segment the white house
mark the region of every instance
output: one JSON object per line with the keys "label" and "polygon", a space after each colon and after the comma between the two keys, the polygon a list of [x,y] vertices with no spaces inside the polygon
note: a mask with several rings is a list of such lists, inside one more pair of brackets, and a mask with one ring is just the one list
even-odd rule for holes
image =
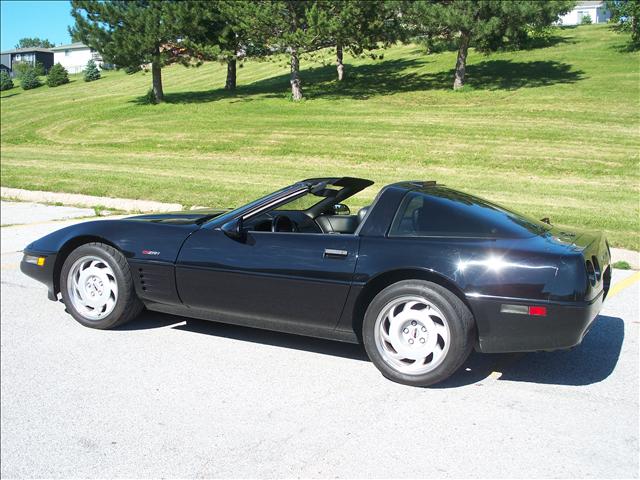
{"label": "white house", "polygon": [[605,23],[610,19],[611,15],[610,11],[607,8],[604,1],[579,1],[573,9],[566,14],[560,17],[557,23],[560,25],[580,25],[585,17],[590,17],[592,24]]}
{"label": "white house", "polygon": [[51,49],[54,54],[54,64],[59,63],[66,68],[69,73],[78,73],[82,71],[86,68],[87,63],[90,59],[94,60],[99,68],[103,68],[103,60],[100,54],[82,43],[77,42],[71,44],[58,46]]}

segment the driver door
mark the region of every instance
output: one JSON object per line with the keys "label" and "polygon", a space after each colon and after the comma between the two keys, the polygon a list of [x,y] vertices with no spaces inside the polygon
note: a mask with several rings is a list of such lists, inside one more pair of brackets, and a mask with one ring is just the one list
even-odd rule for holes
{"label": "driver door", "polygon": [[176,279],[179,295],[184,304],[193,309],[205,310],[222,321],[289,330],[301,329],[321,336],[323,330],[333,330],[339,319],[350,288],[356,264],[359,242],[359,236],[303,233],[249,231],[242,241],[231,238],[219,229],[201,228],[189,237],[181,250],[176,266]]}

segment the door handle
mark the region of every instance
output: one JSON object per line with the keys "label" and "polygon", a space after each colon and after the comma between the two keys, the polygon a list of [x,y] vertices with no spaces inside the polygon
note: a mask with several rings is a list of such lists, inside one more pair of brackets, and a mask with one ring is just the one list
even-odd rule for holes
{"label": "door handle", "polygon": [[324,250],[324,257],[327,258],[344,258],[348,256],[348,251],[346,250],[332,249],[328,249],[328,248]]}

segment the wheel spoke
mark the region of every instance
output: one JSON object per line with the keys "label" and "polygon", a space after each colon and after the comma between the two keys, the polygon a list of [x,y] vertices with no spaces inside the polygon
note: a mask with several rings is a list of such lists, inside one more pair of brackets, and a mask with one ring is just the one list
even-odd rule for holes
{"label": "wheel spoke", "polygon": [[392,340],[387,332],[382,328],[380,333],[381,333],[382,338],[389,343],[392,344]]}

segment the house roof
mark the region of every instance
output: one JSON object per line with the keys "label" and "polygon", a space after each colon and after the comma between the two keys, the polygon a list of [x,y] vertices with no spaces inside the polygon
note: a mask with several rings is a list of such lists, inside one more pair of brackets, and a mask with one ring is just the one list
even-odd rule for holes
{"label": "house roof", "polygon": [[75,42],[73,43],[54,47],[50,50],[54,51],[58,51],[76,49],[88,49],[89,47],[81,42]]}
{"label": "house roof", "polygon": [[36,52],[40,52],[51,53],[53,49],[41,48],[16,48],[18,49],[13,49],[0,52],[2,54],[24,53]]}

